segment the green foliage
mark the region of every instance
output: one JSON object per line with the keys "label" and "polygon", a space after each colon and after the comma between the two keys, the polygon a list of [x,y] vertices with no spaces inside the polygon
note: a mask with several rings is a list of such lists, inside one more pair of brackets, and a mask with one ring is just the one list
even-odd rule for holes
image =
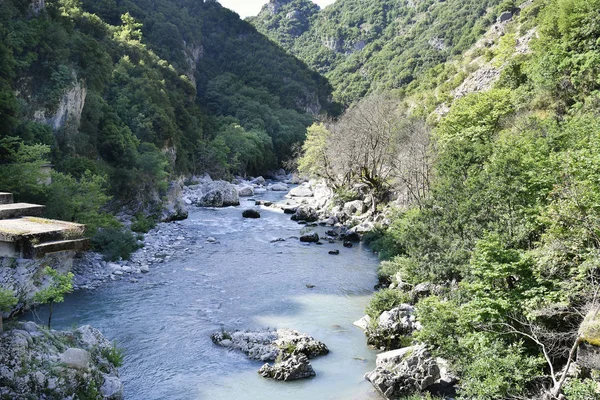
{"label": "green foliage", "polygon": [[[414,4],[398,0],[352,0],[338,1],[320,12],[309,0],[295,0],[281,5],[274,14],[266,5],[257,17],[249,19],[258,29],[328,78],[335,88],[334,98],[346,105],[355,102],[370,92],[404,88],[428,71],[455,55],[465,51],[498,16],[500,9],[487,13],[489,9],[500,4],[502,0],[478,1],[450,0],[442,2],[426,1]],[[286,17],[293,12],[294,18]],[[506,4],[501,10],[508,9]]]}
{"label": "green foliage", "polygon": [[94,175],[87,170],[79,180],[67,175],[56,173],[52,173],[52,182],[48,189],[47,214],[50,218],[86,224],[88,235],[93,236],[99,228],[116,227],[120,225],[114,216],[101,210],[111,198],[106,193],[107,181],[105,177]]}
{"label": "green foliage", "polygon": [[581,380],[582,379],[573,379],[568,380],[563,390],[565,395],[568,400],[600,400],[600,394],[598,391],[598,383],[595,381],[589,378]]}
{"label": "green foliage", "polygon": [[10,310],[10,309],[18,303],[18,299],[15,297],[14,292],[6,289],[0,288],[0,312],[6,312]]}
{"label": "green foliage", "polygon": [[122,349],[117,346],[116,342],[113,342],[113,344],[111,348],[104,353],[104,355],[109,362],[115,367],[118,368],[122,366],[124,361],[124,353]]}
{"label": "green foliage", "polygon": [[129,259],[130,255],[139,248],[136,238],[130,231],[120,228],[108,228],[106,229],[100,229],[91,239],[92,245],[95,250],[102,253],[106,261],[117,261],[120,259]]}
{"label": "green foliage", "polygon": [[35,293],[33,300],[37,303],[44,304],[49,303],[64,302],[64,295],[71,292],[73,288],[72,283],[74,275],[71,273],[61,274],[56,270],[48,266],[46,266],[43,271],[44,275],[50,278],[49,285]]}
{"label": "green foliage", "polygon": [[526,351],[521,343],[515,343],[508,346],[497,340],[492,340],[483,334],[470,336],[461,344],[471,351],[468,362],[463,361],[461,366],[465,379],[461,380],[461,396],[485,400],[492,400],[517,396],[525,392],[533,377],[540,374],[543,361],[540,357],[538,358],[527,356]]}
{"label": "green foliage", "polygon": [[33,297],[33,302],[41,304],[49,304],[48,329],[51,329],[51,325],[53,309],[53,303],[64,302],[64,295],[73,291],[73,280],[74,276],[73,273],[69,272],[65,274],[61,274],[56,270],[46,265],[42,272],[44,276],[48,276],[50,279],[48,285],[37,291]]}
{"label": "green foliage", "polygon": [[147,233],[156,226],[157,220],[151,216],[146,216],[141,213],[137,213],[130,227],[133,232],[142,233]]}
{"label": "green foliage", "polygon": [[[38,166],[51,161],[57,170],[81,182],[86,171],[106,177],[105,192],[113,197],[112,207],[126,206],[134,213],[146,208],[148,199],[160,199],[174,175],[209,171],[221,176],[265,173],[287,159],[292,145],[303,140],[306,127],[312,123],[314,114],[329,108],[331,88],[327,81],[258,33],[251,26],[217,3],[186,0],[177,4],[163,0],[150,4],[144,0],[108,1],[52,1],[37,15],[18,0],[8,0],[0,3],[0,124],[3,129],[0,139],[0,187],[13,192],[21,199],[41,202],[46,199],[46,188],[40,184]],[[81,119],[71,111],[60,121],[52,119],[68,91],[86,89]],[[62,190],[55,184],[49,196],[71,190],[71,180],[58,178],[66,187]]]}
{"label": "green foliage", "polygon": [[409,295],[396,289],[384,289],[375,293],[366,309],[366,314],[370,316],[372,320],[377,320],[383,311],[390,310],[398,306],[409,302]]}

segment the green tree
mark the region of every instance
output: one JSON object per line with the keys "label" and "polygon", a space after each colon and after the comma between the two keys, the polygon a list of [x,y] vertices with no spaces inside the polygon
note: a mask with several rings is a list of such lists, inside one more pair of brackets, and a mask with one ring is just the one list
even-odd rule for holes
{"label": "green tree", "polygon": [[10,311],[13,306],[17,304],[18,300],[14,295],[12,291],[0,288],[0,334],[3,330],[3,322],[2,324],[3,317],[2,313]]}
{"label": "green tree", "polygon": [[73,288],[72,282],[74,277],[73,273],[69,272],[65,274],[61,274],[56,270],[48,266],[46,266],[43,271],[44,275],[49,277],[50,281],[47,287],[41,289],[34,295],[33,299],[36,303],[43,304],[48,304],[49,306],[48,329],[51,329],[52,316],[54,303],[63,302],[65,294],[72,292]]}

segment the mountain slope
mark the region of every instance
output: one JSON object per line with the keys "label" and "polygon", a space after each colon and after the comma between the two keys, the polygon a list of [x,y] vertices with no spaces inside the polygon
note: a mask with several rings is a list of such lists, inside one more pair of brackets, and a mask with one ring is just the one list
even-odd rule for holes
{"label": "mountain slope", "polygon": [[511,2],[505,2],[499,7],[500,0],[452,0],[444,1],[430,0],[418,1],[392,0],[339,0],[317,13],[309,0],[271,0],[257,17],[248,19],[258,29],[327,77],[335,88],[334,99],[346,104],[352,103],[371,91],[397,89],[404,87],[425,71],[468,49],[503,11],[515,7]]}
{"label": "mountain slope", "polygon": [[[259,173],[276,166],[289,155],[292,144],[303,140],[306,128],[317,114],[330,110],[330,87],[326,80],[264,37],[234,13],[214,2],[178,1],[99,1],[57,0],[25,2],[10,0],[0,3],[0,119],[3,125],[2,140],[3,164],[15,163],[19,147],[43,144],[53,149],[44,159],[53,162],[58,170],[79,178],[86,170],[109,177],[110,192],[122,198],[146,199],[151,193],[163,188],[169,175],[207,170],[221,176],[236,173]],[[6,176],[0,183],[6,188],[21,193],[18,183]]]}

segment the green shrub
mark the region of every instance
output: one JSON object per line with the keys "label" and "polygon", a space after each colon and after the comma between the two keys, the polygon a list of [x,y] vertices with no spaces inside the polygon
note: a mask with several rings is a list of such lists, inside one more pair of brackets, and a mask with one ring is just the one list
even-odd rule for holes
{"label": "green shrub", "polygon": [[598,393],[598,383],[591,379],[586,379],[582,380],[578,379],[570,379],[566,384],[563,389],[564,394],[568,400],[600,400],[600,393]]}
{"label": "green shrub", "polygon": [[532,378],[541,374],[541,367],[543,360],[539,357],[531,357],[526,355],[522,343],[517,343],[507,346],[499,340],[491,340],[484,334],[476,334],[469,336],[463,346],[471,351],[471,355],[462,361],[462,374],[460,394],[466,397],[481,400],[491,400],[509,398],[524,393]]}
{"label": "green shrub", "polygon": [[396,274],[400,273],[404,282],[418,283],[414,279],[410,279],[414,277],[414,271],[418,268],[418,264],[415,260],[404,257],[398,256],[393,259],[388,261],[384,261],[379,265],[378,274],[380,281],[383,279],[392,280]]}
{"label": "green shrub", "polygon": [[146,216],[142,213],[138,213],[135,218],[131,225],[130,229],[134,232],[139,233],[146,233],[155,227],[157,222],[155,218],[151,216]]}
{"label": "green shrub", "polygon": [[409,301],[409,295],[398,290],[385,288],[375,293],[366,309],[366,313],[372,320],[376,320],[380,316],[382,312],[390,310]]}
{"label": "green shrub", "polygon": [[106,261],[116,261],[120,259],[129,259],[130,255],[139,248],[135,236],[129,231],[123,229],[110,228],[99,230],[92,238],[92,245],[94,250],[102,253]]}
{"label": "green shrub", "polygon": [[108,361],[114,365],[117,368],[122,366],[124,361],[124,354],[122,349],[117,346],[116,342],[113,342],[113,346],[108,350],[105,351],[104,355]]}

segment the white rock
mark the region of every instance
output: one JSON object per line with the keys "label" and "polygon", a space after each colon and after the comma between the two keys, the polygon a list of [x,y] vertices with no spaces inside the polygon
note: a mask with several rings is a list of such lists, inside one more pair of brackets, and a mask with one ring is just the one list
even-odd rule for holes
{"label": "white rock", "polygon": [[60,362],[70,367],[78,369],[89,369],[90,363],[90,354],[86,350],[75,348],[68,348],[65,352],[60,355]]}

